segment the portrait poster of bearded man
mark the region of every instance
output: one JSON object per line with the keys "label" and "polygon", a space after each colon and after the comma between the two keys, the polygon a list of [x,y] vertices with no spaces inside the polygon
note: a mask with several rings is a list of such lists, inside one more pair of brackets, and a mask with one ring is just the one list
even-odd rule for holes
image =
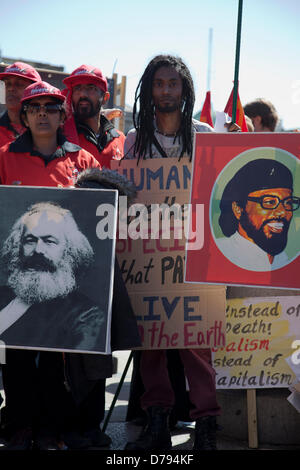
{"label": "portrait poster of bearded man", "polygon": [[[104,191],[69,189],[10,187],[5,186],[0,188],[2,198],[0,236],[1,243],[0,274],[0,339],[7,347],[67,351],[109,353],[114,255],[114,238],[100,239],[97,234],[96,228],[100,218],[96,216],[97,208],[102,204],[109,204],[113,211],[116,204],[116,191]],[[111,233],[115,232],[116,218],[113,214],[111,221]]]}
{"label": "portrait poster of bearded man", "polygon": [[289,259],[285,251],[288,241],[288,234],[294,211],[298,211],[300,204],[300,198],[293,193],[294,189],[293,174],[286,165],[275,160],[260,158],[248,162],[238,170],[225,187],[220,203],[220,210],[219,224],[225,238],[218,240],[218,246],[226,257],[242,268],[254,271],[267,271],[278,269],[288,263]]}
{"label": "portrait poster of bearded man", "polygon": [[299,242],[300,226],[300,182],[299,135],[295,133],[241,133],[235,135],[217,133],[213,134],[196,135],[192,174],[191,197],[190,201],[193,207],[193,214],[200,203],[204,209],[203,224],[204,242],[200,249],[186,250],[185,282],[216,283],[234,286],[255,286],[294,289],[299,289],[299,280],[300,246]]}

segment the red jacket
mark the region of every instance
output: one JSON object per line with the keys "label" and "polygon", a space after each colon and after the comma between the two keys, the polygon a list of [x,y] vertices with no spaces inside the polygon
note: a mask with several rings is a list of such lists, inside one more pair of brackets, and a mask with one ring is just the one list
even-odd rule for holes
{"label": "red jacket", "polygon": [[97,160],[101,166],[104,166],[109,169],[111,165],[111,160],[119,160],[123,158],[124,154],[124,149],[125,135],[121,132],[115,129],[113,125],[101,114],[100,126],[101,132],[98,137],[87,125],[77,122],[76,124],[79,140],[79,145],[84,149],[91,153]]}
{"label": "red jacket", "polygon": [[[13,141],[20,136],[20,134],[13,126],[9,118],[7,111],[0,117],[0,148],[8,143]],[[25,132],[25,127],[24,130]]]}
{"label": "red jacket", "polygon": [[93,156],[78,146],[69,142],[62,136],[59,139],[59,145],[56,151],[48,161],[38,152],[33,149],[30,132],[28,131],[13,142],[6,145],[0,149],[0,184],[7,185],[52,186],[57,187],[64,187],[73,186],[78,173],[88,168],[95,168],[100,166]]}

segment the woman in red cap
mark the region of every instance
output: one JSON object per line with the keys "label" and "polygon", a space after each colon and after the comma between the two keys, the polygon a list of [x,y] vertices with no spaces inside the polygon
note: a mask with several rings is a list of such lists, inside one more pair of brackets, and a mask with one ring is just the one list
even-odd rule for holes
{"label": "woman in red cap", "polygon": [[65,118],[64,102],[65,98],[59,90],[46,82],[40,81],[26,87],[21,102],[21,119],[28,130],[13,142],[2,147],[0,153],[0,183],[8,185],[16,184],[46,186],[54,186],[65,187],[73,185],[79,172],[87,168],[100,166],[92,155],[77,145],[67,141],[61,131]]}

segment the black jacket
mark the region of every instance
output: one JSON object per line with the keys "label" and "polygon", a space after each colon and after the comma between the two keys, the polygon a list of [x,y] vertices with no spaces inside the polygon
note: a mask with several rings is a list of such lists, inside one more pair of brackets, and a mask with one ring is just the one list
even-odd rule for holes
{"label": "black jacket", "polygon": [[[58,298],[38,304],[31,305],[26,312],[14,323],[0,335],[0,339],[7,345],[12,346],[19,346],[40,349],[61,349],[99,351],[105,352],[106,340],[106,320],[104,312],[87,297],[76,290],[63,298]],[[9,287],[0,287],[0,311],[10,302],[16,296]]]}
{"label": "black jacket", "polygon": [[[111,328],[111,347],[112,351],[119,350],[128,350],[141,346],[141,341],[134,312],[130,300],[117,259],[116,258],[113,292]],[[65,353],[65,360],[66,373],[73,396],[77,403],[83,400],[93,388],[97,380],[112,376],[112,356],[97,355],[93,354],[69,353]],[[109,189],[117,189],[120,195],[127,195],[129,203],[136,197],[136,191],[135,186],[123,176],[114,171],[107,169],[88,169],[81,173],[78,178],[76,186],[79,188]]]}

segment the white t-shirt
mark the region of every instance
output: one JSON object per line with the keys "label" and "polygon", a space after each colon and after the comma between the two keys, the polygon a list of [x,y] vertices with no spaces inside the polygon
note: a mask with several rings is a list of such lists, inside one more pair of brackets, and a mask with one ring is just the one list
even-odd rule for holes
{"label": "white t-shirt", "polygon": [[[182,148],[182,144],[180,136],[166,136],[162,134],[155,128],[154,134],[159,144],[162,148],[168,157],[179,157],[181,153]],[[125,141],[124,148],[124,154],[126,159],[132,159],[136,158],[134,155],[134,145],[136,138],[136,129],[131,129],[128,133]],[[214,132],[213,128],[207,124],[196,120],[192,118],[192,135],[196,132]],[[162,158],[162,155],[153,143],[151,147],[152,151],[152,158]],[[151,158],[146,154],[145,158]]]}

